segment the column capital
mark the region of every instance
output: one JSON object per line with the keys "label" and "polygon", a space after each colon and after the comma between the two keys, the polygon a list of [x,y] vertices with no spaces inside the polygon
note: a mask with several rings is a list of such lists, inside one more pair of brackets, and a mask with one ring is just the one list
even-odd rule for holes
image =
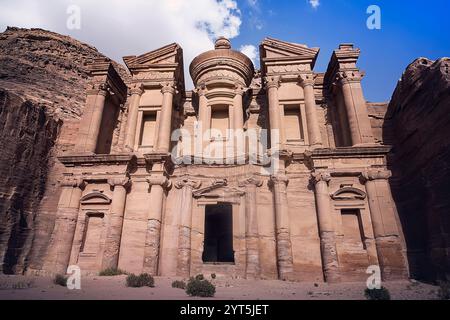
{"label": "column capital", "polygon": [[258,177],[254,176],[253,176],[246,179],[239,181],[238,186],[239,184],[239,187],[253,186],[260,187],[263,185],[263,180]]}
{"label": "column capital", "polygon": [[275,175],[271,175],[270,178],[269,185],[272,186],[276,185],[283,184],[287,186],[289,182],[289,178],[284,174],[277,174]]}
{"label": "column capital", "polygon": [[328,184],[331,180],[331,176],[329,172],[320,171],[318,172],[314,172],[311,174],[314,184],[316,184],[320,182],[324,182]]}
{"label": "column capital", "polygon": [[200,84],[196,87],[195,91],[198,95],[199,96],[206,96],[206,95],[208,92],[207,86],[204,84]]}
{"label": "column capital", "polygon": [[356,83],[361,82],[364,76],[364,73],[357,70],[352,70],[354,71],[341,71],[336,74],[336,83],[340,85],[341,85],[349,83]]}
{"label": "column capital", "polygon": [[170,188],[172,185],[172,183],[167,177],[163,176],[154,176],[147,179],[147,181],[150,186],[158,185],[166,189],[166,188]]}
{"label": "column capital", "polygon": [[68,187],[84,189],[85,188],[87,184],[84,179],[80,178],[67,177],[61,182],[61,186],[64,187]]}
{"label": "column capital", "polygon": [[175,184],[174,184],[177,189],[181,189],[185,187],[192,188],[190,189],[196,190],[200,188],[202,184],[202,182],[198,180],[196,180],[189,178],[184,178],[175,182]]}
{"label": "column capital", "polygon": [[265,83],[266,89],[275,88],[279,89],[281,82],[281,78],[278,76],[268,76],[266,77],[265,78]]}
{"label": "column capital", "polygon": [[234,93],[237,95],[244,96],[245,94],[248,90],[248,88],[246,88],[243,86],[239,84],[236,84],[235,86]]}
{"label": "column capital", "polygon": [[134,83],[136,84],[132,84],[129,88],[129,91],[130,95],[137,95],[141,96],[144,92],[144,87],[142,83]]}
{"label": "column capital", "polygon": [[311,73],[312,74],[300,74],[298,78],[299,80],[300,85],[304,88],[308,86],[310,86],[314,87],[315,81],[315,75]]}
{"label": "column capital", "polygon": [[102,95],[106,97],[111,91],[112,90],[109,84],[107,83],[95,83],[93,84],[92,84],[91,88],[87,90],[87,95]]}
{"label": "column capital", "polygon": [[130,187],[131,183],[130,179],[127,177],[118,177],[114,178],[108,179],[108,183],[111,187],[115,188],[117,186],[121,186],[127,189]]}
{"label": "column capital", "polygon": [[164,94],[170,94],[174,95],[176,92],[176,85],[175,87],[174,83],[168,82],[166,83],[162,83],[162,87],[161,92]]}
{"label": "column capital", "polygon": [[369,181],[382,180],[388,180],[392,175],[391,171],[387,170],[367,170],[361,174],[361,179],[363,183],[365,183]]}

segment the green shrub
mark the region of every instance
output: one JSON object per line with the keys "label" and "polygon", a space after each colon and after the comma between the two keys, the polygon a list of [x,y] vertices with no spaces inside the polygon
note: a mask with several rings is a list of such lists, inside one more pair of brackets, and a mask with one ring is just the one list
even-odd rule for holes
{"label": "green shrub", "polygon": [[442,300],[450,300],[450,282],[440,282],[439,297]]}
{"label": "green shrub", "polygon": [[215,273],[213,273],[212,275],[211,273],[211,278],[214,279],[218,278],[217,277]]}
{"label": "green shrub", "polygon": [[196,297],[214,297],[216,290],[215,286],[210,282],[207,280],[202,280],[195,278],[191,278],[188,283],[187,285],[186,292],[189,296]]}
{"label": "green shrub", "polygon": [[174,281],[172,284],[172,288],[176,288],[185,290],[186,288],[186,283],[183,281]]}
{"label": "green shrub", "polygon": [[66,287],[67,285],[68,276],[67,278],[66,276],[59,274],[57,274],[53,280],[53,283],[60,286]]}
{"label": "green shrub", "polygon": [[132,274],[128,275],[126,282],[127,287],[131,287],[136,288],[147,286],[148,287],[154,287],[154,278],[150,275],[145,273],[143,274],[138,275]]}
{"label": "green shrub", "polygon": [[391,300],[391,297],[389,291],[385,287],[381,287],[381,289],[366,289],[365,291],[365,295],[366,299],[371,300]]}
{"label": "green shrub", "polygon": [[99,276],[111,277],[112,276],[126,275],[127,273],[124,271],[120,269],[116,268],[109,268],[104,270],[99,273]]}

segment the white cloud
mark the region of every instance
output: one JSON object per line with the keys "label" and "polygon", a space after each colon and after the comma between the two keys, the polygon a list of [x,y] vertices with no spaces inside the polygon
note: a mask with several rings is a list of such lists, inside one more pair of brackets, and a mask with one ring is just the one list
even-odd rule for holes
{"label": "white cloud", "polygon": [[256,60],[258,56],[258,50],[256,46],[252,45],[244,45],[240,47],[240,51],[252,60],[255,65],[256,61]]}
{"label": "white cloud", "polygon": [[320,5],[320,0],[308,0],[309,4],[315,9],[317,9]]}
{"label": "white cloud", "polygon": [[[95,0],[61,0],[57,1],[49,0],[0,0],[0,28],[4,29],[9,26],[42,28],[68,35],[97,47],[100,51],[117,61],[121,62],[124,55],[139,55],[176,41],[182,46],[184,54],[187,86],[191,87],[190,78],[188,74],[188,67],[193,58],[202,52],[213,49],[213,40],[219,36],[233,38],[239,35],[241,23],[241,13],[235,0],[197,0],[193,1],[179,0]],[[78,5],[81,9],[81,30],[69,30],[66,26],[68,15],[66,11],[69,5]]]}

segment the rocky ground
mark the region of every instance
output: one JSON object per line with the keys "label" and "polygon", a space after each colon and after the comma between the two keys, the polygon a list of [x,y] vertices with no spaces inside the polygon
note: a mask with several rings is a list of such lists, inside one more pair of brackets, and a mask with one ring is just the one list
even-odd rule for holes
{"label": "rocky ground", "polygon": [[[183,290],[171,288],[171,284],[174,278],[155,278],[155,288],[129,288],[125,286],[126,276],[108,277],[94,277],[82,278],[81,289],[72,291],[54,284],[50,278],[37,278],[14,276],[0,276],[0,300],[133,300],[175,300],[190,299]],[[278,281],[260,281],[228,280],[219,279],[213,281],[216,286],[216,295],[214,299],[221,300],[364,300],[365,283],[324,284],[304,283],[293,283]],[[389,291],[393,300],[434,300],[438,299],[439,288],[434,286],[418,282],[401,281],[397,282],[391,282],[383,284]]]}

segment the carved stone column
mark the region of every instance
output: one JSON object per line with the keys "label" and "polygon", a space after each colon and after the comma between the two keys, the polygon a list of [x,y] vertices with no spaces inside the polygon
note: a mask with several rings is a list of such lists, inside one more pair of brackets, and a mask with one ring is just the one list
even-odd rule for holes
{"label": "carved stone column", "polygon": [[137,130],[137,126],[139,107],[141,97],[144,92],[142,84],[135,84],[130,91],[131,94],[129,108],[127,123],[127,129],[126,134],[125,147],[130,150],[134,150],[135,146],[135,141]]}
{"label": "carved stone column", "polygon": [[288,177],[282,174],[277,175],[272,175],[270,183],[274,196],[275,209],[276,233],[277,260],[279,277],[282,280],[289,280],[292,278],[293,270],[293,261],[292,248],[290,236],[290,230],[288,206],[287,193]]}
{"label": "carved stone column", "polygon": [[320,234],[321,250],[322,259],[325,281],[330,283],[339,281],[340,280],[338,260],[336,246],[336,239],[333,220],[332,221],[330,196],[328,184],[331,180],[331,176],[327,173],[321,172],[317,172],[312,174],[314,185],[315,183],[315,192],[319,230]]}
{"label": "carved stone column", "polygon": [[179,247],[177,263],[177,275],[181,277],[190,277],[191,251],[191,239],[192,217],[192,212],[193,190],[200,188],[202,182],[189,179],[184,179],[175,183],[175,187],[178,189],[182,189],[181,214],[181,220],[178,238],[178,249]]}
{"label": "carved stone column", "polygon": [[150,202],[150,208],[148,216],[147,232],[146,237],[144,253],[144,264],[143,268],[144,272],[154,275],[158,275],[158,266],[160,250],[160,243],[162,219],[163,213],[164,195],[166,188],[169,188],[171,184],[167,178],[163,176],[154,176],[147,180],[151,187]]}
{"label": "carved stone column", "polygon": [[112,202],[111,204],[109,228],[107,234],[105,247],[102,264],[102,269],[114,268],[118,268],[119,253],[125,209],[127,192],[127,188],[130,186],[130,182],[129,178],[117,178],[108,180],[108,182],[114,189]]}
{"label": "carved stone column", "polygon": [[[277,149],[282,150],[285,142],[284,136],[284,132],[280,115],[280,109],[278,93],[278,89],[280,85],[280,77],[266,77],[266,86],[269,103],[269,117],[271,133],[271,139],[272,149]],[[278,146],[274,146],[275,143],[279,140]]]}
{"label": "carved stone column", "polygon": [[46,270],[65,275],[69,262],[75,233],[82,194],[85,184],[83,180],[68,178],[62,182],[62,190],[57,208],[55,224],[47,254],[47,260],[50,265],[44,267]]}
{"label": "carved stone column", "polygon": [[403,279],[407,277],[406,259],[397,222],[395,205],[392,197],[388,179],[391,177],[391,171],[386,171],[370,170],[362,174],[362,180],[365,184],[368,197],[370,212],[374,233],[378,257],[382,274],[383,280],[390,280]]}
{"label": "carved stone column", "polygon": [[262,186],[263,182],[262,180],[255,177],[252,177],[238,183],[240,187],[245,187],[246,191],[246,203],[245,201],[246,216],[246,279],[258,279],[260,275],[259,234],[258,230],[257,207],[256,196],[257,198],[257,188]]}
{"label": "carved stone column", "polygon": [[163,86],[161,91],[163,94],[163,100],[161,113],[161,117],[159,125],[158,139],[157,144],[157,151],[163,153],[168,153],[170,150],[172,127],[173,100],[174,95],[176,91],[172,83],[168,83]]}
{"label": "carved stone column", "polygon": [[103,83],[92,89],[87,92],[86,109],[81,120],[79,138],[76,149],[78,151],[92,153],[96,153],[98,139],[101,127],[106,98],[109,91],[109,87],[107,84]]}
{"label": "carved stone column", "polygon": [[363,144],[369,144],[374,143],[374,139],[368,114],[366,102],[362,92],[361,84],[360,83],[363,76],[359,71],[344,71],[338,73],[338,80],[337,84],[341,87],[348,119],[349,127],[353,146]]}
{"label": "carved stone column", "polygon": [[235,91],[234,104],[234,122],[233,126],[235,138],[235,148],[237,157],[241,156],[245,153],[244,126],[243,98],[245,93],[245,89],[241,86],[237,86]]}
{"label": "carved stone column", "polygon": [[304,90],[305,105],[307,126],[308,133],[309,139],[309,144],[312,146],[318,146],[322,145],[322,139],[318,121],[317,113],[317,109],[315,100],[314,85],[314,76],[311,74],[301,74],[300,77],[301,84]]}

